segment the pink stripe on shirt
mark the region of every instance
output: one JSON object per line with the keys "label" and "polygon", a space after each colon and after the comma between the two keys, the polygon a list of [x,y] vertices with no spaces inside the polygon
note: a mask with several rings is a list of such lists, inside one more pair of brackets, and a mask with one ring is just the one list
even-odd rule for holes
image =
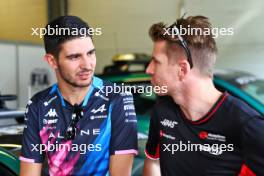
{"label": "pink stripe on shirt", "polygon": [[22,161],[33,163],[34,163],[34,159],[31,159],[20,156],[19,159]]}
{"label": "pink stripe on shirt", "polygon": [[127,150],[123,150],[115,151],[115,154],[132,154],[130,153],[135,154],[137,155],[138,153],[138,151],[134,149],[131,149]]}

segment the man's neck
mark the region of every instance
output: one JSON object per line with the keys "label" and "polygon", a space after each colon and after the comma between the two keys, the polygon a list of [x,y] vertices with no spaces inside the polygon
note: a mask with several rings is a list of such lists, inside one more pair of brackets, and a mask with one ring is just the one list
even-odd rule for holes
{"label": "man's neck", "polygon": [[75,87],[68,84],[62,84],[58,83],[58,87],[64,99],[66,99],[71,105],[78,104],[78,105],[83,101],[89,90],[91,86],[91,85],[87,87]]}
{"label": "man's neck", "polygon": [[187,86],[181,93],[183,95],[177,95],[177,92],[172,96],[174,100],[180,107],[183,112],[188,119],[192,121],[196,121],[200,119],[209,112],[209,111],[214,105],[220,97],[222,93],[215,88],[212,82],[213,81],[208,81],[204,80],[206,81],[197,81],[196,83],[192,84],[189,85],[189,89]]}

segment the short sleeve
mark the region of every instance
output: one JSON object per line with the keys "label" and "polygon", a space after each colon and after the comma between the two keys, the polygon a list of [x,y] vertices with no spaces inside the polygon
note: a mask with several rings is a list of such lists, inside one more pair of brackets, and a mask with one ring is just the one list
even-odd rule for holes
{"label": "short sleeve", "polygon": [[111,155],[120,154],[137,154],[138,147],[137,140],[137,121],[134,104],[132,94],[121,94],[123,95],[118,94],[118,96],[116,96],[112,102],[111,122],[112,126],[111,128],[112,132],[111,131],[110,149],[110,153]]}
{"label": "short sleeve", "polygon": [[155,111],[155,108],[152,112],[150,122],[149,132],[148,136],[148,140],[146,144],[146,146],[145,153],[147,158],[154,160],[159,159],[159,140],[160,136],[159,131],[160,133],[159,124],[159,120]]}
{"label": "short sleeve", "polygon": [[257,175],[264,175],[264,124],[264,118],[259,116],[258,117],[254,117],[251,119],[247,121],[242,130],[242,144],[243,156],[245,164],[251,171]]}
{"label": "short sleeve", "polygon": [[22,143],[21,156],[18,158],[22,161],[34,163],[42,163],[44,159],[44,155],[40,150],[41,141],[39,133],[39,118],[37,109],[36,105],[37,106],[31,99],[27,105],[25,115],[25,127],[23,133],[22,139]]}

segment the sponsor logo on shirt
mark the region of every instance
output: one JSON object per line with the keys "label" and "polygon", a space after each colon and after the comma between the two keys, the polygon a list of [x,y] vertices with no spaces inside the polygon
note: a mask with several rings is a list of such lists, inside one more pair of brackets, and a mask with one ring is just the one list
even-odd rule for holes
{"label": "sponsor logo on shirt", "polygon": [[133,98],[131,97],[126,97],[124,98],[123,99],[123,103],[126,104],[133,104]]}
{"label": "sponsor logo on shirt", "polygon": [[58,117],[57,113],[55,109],[50,109],[46,115],[44,116],[47,117]]}
{"label": "sponsor logo on shirt", "polygon": [[133,110],[132,112],[125,112],[125,116],[127,117],[125,120],[126,123],[137,123],[136,114]]}
{"label": "sponsor logo on shirt", "polygon": [[30,99],[27,103],[26,110],[25,109],[25,114],[27,114],[29,110],[28,111],[28,106],[29,106],[33,103]]}
{"label": "sponsor logo on shirt", "polygon": [[109,98],[106,97],[99,93],[101,91],[99,91],[94,94],[96,95],[94,96],[99,97],[105,100],[105,101],[109,101]]}
{"label": "sponsor logo on shirt", "polygon": [[95,109],[95,108],[90,111],[94,114],[95,114],[99,112],[104,113],[102,112],[106,111],[105,104],[104,104],[97,109]]}
{"label": "sponsor logo on shirt", "polygon": [[43,119],[43,124],[53,124],[57,123],[58,119],[52,119],[46,120],[48,119]]}
{"label": "sponsor logo on shirt", "polygon": [[25,111],[25,114],[29,113],[28,112],[28,106]]}
{"label": "sponsor logo on shirt", "polygon": [[126,119],[125,122],[128,123],[137,123],[137,120],[135,119]]}
{"label": "sponsor logo on shirt", "polygon": [[209,146],[204,145],[200,145],[200,150],[203,151],[207,152],[213,155],[220,155],[224,152],[220,149],[222,148],[213,147],[208,145]]}
{"label": "sponsor logo on shirt", "polygon": [[160,132],[160,137],[166,137],[164,138],[175,140],[175,137],[169,134],[164,133],[161,129]]}
{"label": "sponsor logo on shirt", "polygon": [[127,112],[126,111],[125,116],[136,116],[136,113],[134,112]]}
{"label": "sponsor logo on shirt", "polygon": [[132,94],[132,93],[128,91],[124,91],[126,92],[121,92],[120,95],[124,97],[125,96],[133,95]]}
{"label": "sponsor logo on shirt", "polygon": [[135,109],[133,104],[127,104],[129,105],[124,105],[124,109],[125,111],[128,110],[134,110]]}
{"label": "sponsor logo on shirt", "polygon": [[210,133],[205,131],[201,131],[198,135],[199,135],[200,139],[215,140],[219,141],[224,142],[226,141],[226,137],[222,135]]}
{"label": "sponsor logo on shirt", "polygon": [[32,104],[33,103],[32,100],[29,100],[27,104],[28,106]]}
{"label": "sponsor logo on shirt", "polygon": [[107,118],[107,115],[94,115],[90,116],[91,121],[92,120],[97,119],[103,119]]}
{"label": "sponsor logo on shirt", "polygon": [[57,98],[57,95],[53,97],[47,101],[44,102],[44,106],[48,106],[51,102]]}
{"label": "sponsor logo on shirt", "polygon": [[163,126],[171,128],[175,128],[173,127],[178,124],[178,122],[169,120],[168,119],[164,119],[164,120],[160,122]]}
{"label": "sponsor logo on shirt", "polygon": [[[94,129],[80,130],[80,133],[77,135],[83,136],[98,135],[100,135],[100,128],[92,128]],[[51,132],[48,137],[49,138],[56,138],[54,137],[58,138],[62,138],[61,139],[65,137],[60,133],[61,132],[55,133]]]}

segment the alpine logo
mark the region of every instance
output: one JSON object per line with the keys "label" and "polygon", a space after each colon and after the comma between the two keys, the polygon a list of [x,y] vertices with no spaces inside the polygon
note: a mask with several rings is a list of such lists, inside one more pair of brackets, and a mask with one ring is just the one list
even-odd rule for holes
{"label": "alpine logo", "polygon": [[105,104],[104,104],[97,109],[95,109],[95,108],[90,111],[94,114],[96,114],[98,112],[104,113],[102,112],[106,111],[105,106]]}
{"label": "alpine logo", "polygon": [[160,122],[163,126],[167,127],[174,128],[174,126],[178,124],[178,122],[169,120],[168,119],[164,119],[164,120]]}
{"label": "alpine logo", "polygon": [[49,116],[47,117],[58,117],[58,116],[55,109],[50,109],[46,115],[45,116],[45,117]]}

